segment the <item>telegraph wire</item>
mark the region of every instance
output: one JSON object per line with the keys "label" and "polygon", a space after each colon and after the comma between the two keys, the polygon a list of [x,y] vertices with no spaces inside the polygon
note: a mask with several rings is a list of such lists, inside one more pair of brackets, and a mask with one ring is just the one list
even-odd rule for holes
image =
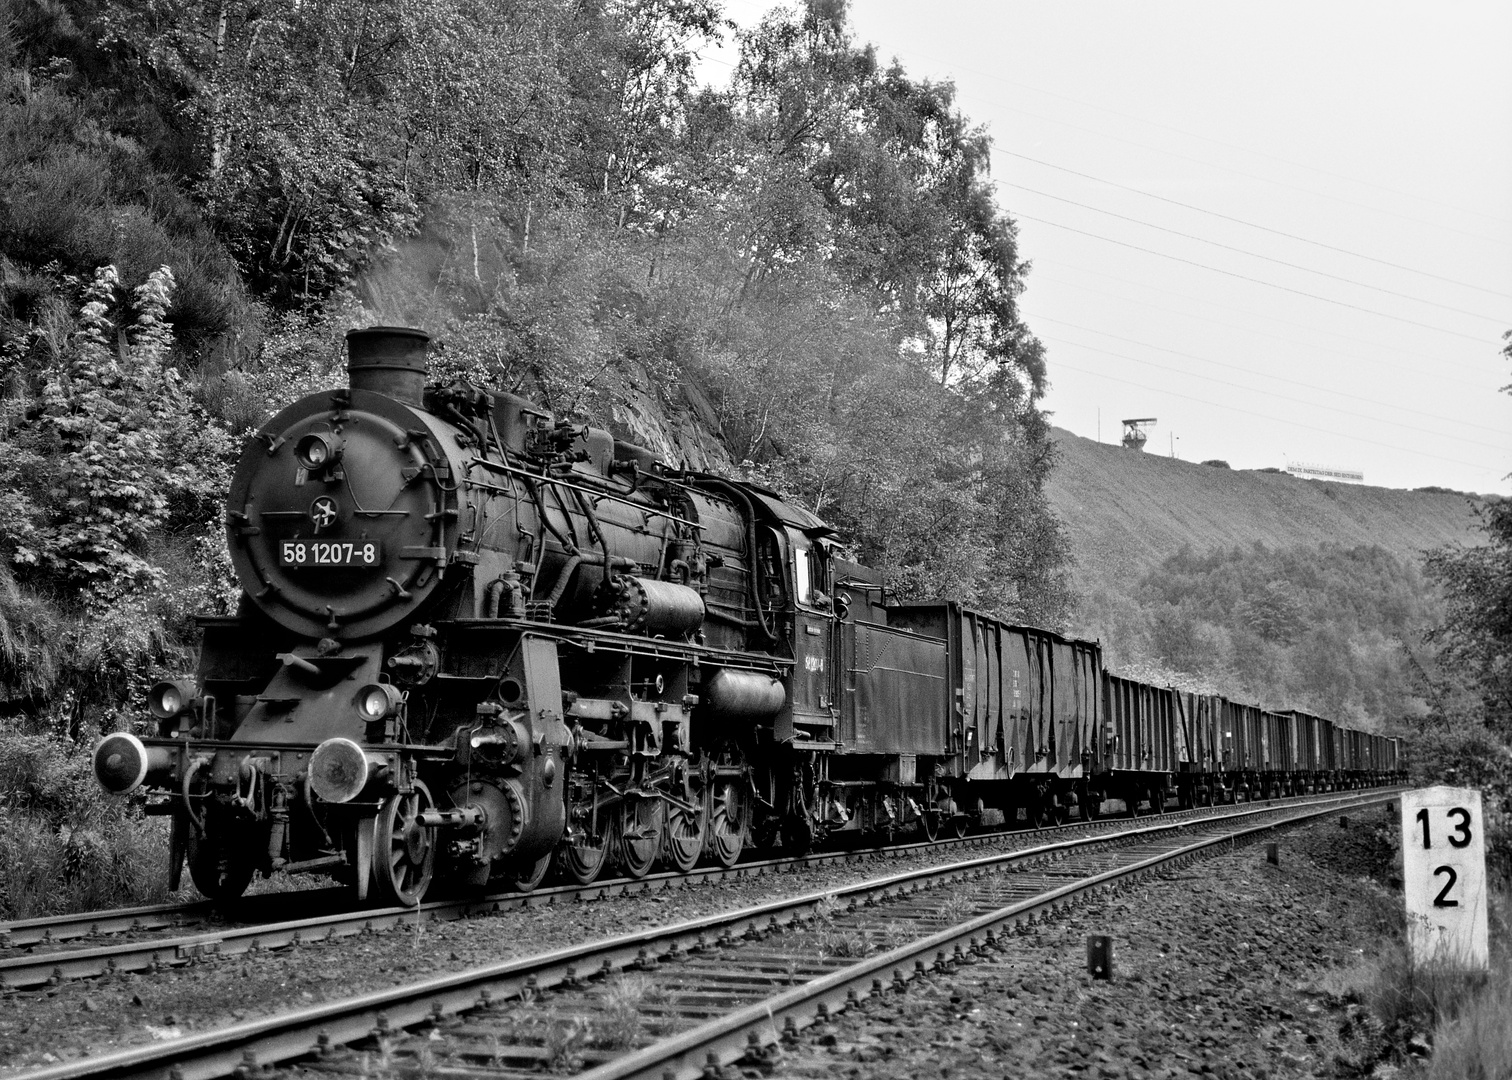
{"label": "telegraph wire", "polygon": [[1153,387],[1117,376],[1090,371],[1059,361],[1054,362],[1059,367],[1095,378],[1118,382],[1150,392],[1162,394],[1262,419],[1272,423],[1278,423],[1335,436],[1348,441],[1365,443],[1414,456],[1423,457],[1474,468],[1482,472],[1489,472],[1496,468],[1483,462],[1470,462],[1403,447],[1399,444],[1384,442],[1270,415],[1161,388]]}
{"label": "telegraph wire", "polygon": [[1299,192],[1303,194],[1389,217],[1393,217],[1464,236],[1482,243],[1489,243],[1484,233],[1477,233],[1395,211],[1387,210],[1286,182],[1176,152],[1050,117],[1046,117],[1015,107],[993,102],[1000,108],[1082,132],[1156,153],[1164,154],[1183,161]]}
{"label": "telegraph wire", "polygon": [[[949,66],[955,70],[970,72],[992,80],[1089,108],[1234,150],[1286,164],[1416,201],[1434,204],[1459,213],[1474,215],[1499,223],[1512,224],[1511,219],[1404,191],[1374,182],[1272,154],[1108,107],[962,65],[952,59]],[[1024,115],[1057,123],[1061,121],[1024,111]],[[1362,204],[1355,204],[1373,212],[1394,213]],[[1147,144],[1136,144],[1163,153],[1168,152]],[[1265,182],[1272,182],[1266,177],[1254,177]],[[929,57],[939,63],[938,58]]]}
{"label": "telegraph wire", "polygon": [[1159,369],[1176,373],[1188,378],[1196,378],[1234,388],[1250,394],[1261,394],[1296,404],[1337,413],[1359,420],[1391,423],[1399,429],[1439,439],[1446,439],[1505,453],[1510,446],[1489,443],[1370,416],[1344,408],[1325,404],[1194,372],[1063,338],[1062,344]]}
{"label": "telegraph wire", "polygon": [[1032,316],[1035,322],[1050,322],[1133,345],[1239,372],[1255,375],[1302,388],[1335,395],[1367,404],[1458,425],[1496,433],[1505,433],[1504,427],[1471,423],[1461,418],[1423,412],[1419,409],[1363,397],[1357,394],[1309,383],[1259,370],[1219,361],[1148,342],[1128,338],[1045,315]]}
{"label": "telegraph wire", "polygon": [[1116,240],[1099,234],[1021,213],[1018,217],[1120,246],[1238,279],[1379,317],[1482,343],[1485,339],[1472,335],[1372,309],[1220,268],[1123,241]]}
{"label": "telegraph wire", "polygon": [[1122,184],[1014,151],[1004,149],[994,144],[992,152],[1016,158],[1098,183],[1275,235],[1400,270],[1418,274],[1451,284],[1507,299],[1505,292],[1476,285],[1354,251],[1260,224],[1138,188]]}
{"label": "telegraph wire", "polygon": [[[1414,222],[1433,228],[1456,233],[1485,243],[1486,238],[1483,234],[1456,228],[1441,222],[1437,222],[1345,198],[1273,178],[1183,154],[1148,143],[1112,134],[1108,132],[1076,124],[1064,119],[1040,114],[990,98],[984,99],[986,104],[1038,120],[1125,144],[1192,163],[1227,172],[1315,197],[1352,206],[1365,211]],[[941,64],[949,70],[971,72],[998,81],[1025,88],[1051,96],[1121,116],[1195,137],[1219,145],[1294,165],[1300,164],[1280,157],[1193,133],[1154,121],[1146,120],[1102,106],[1093,105],[1062,94],[1006,79],[978,69],[964,66],[955,60],[943,62],[927,53],[914,53],[925,59],[932,59],[937,64]],[[1265,227],[1246,222],[1236,218],[1228,218],[1233,221],[1309,243],[1345,254],[1431,277],[1450,283],[1499,296],[1504,295],[1494,290],[1449,278],[1426,271],[1393,263],[1385,260],[1351,251]],[[1504,222],[1508,220],[1480,211],[1471,210],[1421,196],[1414,195],[1367,181],[1311,166],[1303,166],[1316,172],[1366,186],[1373,187],[1422,202],[1433,203],[1461,213],[1475,214],[1493,221]],[[743,6],[763,15],[770,9],[759,4],[745,3],[741,0]],[[710,61],[734,68],[735,64],[712,57],[704,57]],[[891,48],[885,43],[874,39],[864,43],[874,45],[881,49]],[[1207,211],[1191,205],[1190,209],[1223,217],[1227,216],[1211,211]],[[994,140],[993,152],[1009,154],[1013,152],[1000,149]],[[890,49],[895,58],[901,55],[896,49]],[[1036,160],[1025,155],[1014,154],[1027,160]],[[1039,162],[1053,168],[1061,168],[1045,162]],[[1135,191],[1139,189],[1127,188],[1126,190]],[[1184,206],[1189,204],[1176,203]]]}
{"label": "telegraph wire", "polygon": [[[1297,338],[1264,330],[1241,326],[1222,320],[1114,292],[1094,288],[1081,281],[1055,277],[1036,267],[1035,280],[1051,282],[1135,305],[1171,313],[1179,317],[1196,320],[1246,335],[1258,335],[1300,348],[1317,351],[1358,362],[1358,355]],[[1202,302],[1281,325],[1309,331],[1319,330],[1262,313],[1212,300]],[[1060,265],[1084,274],[1090,274],[1146,288],[1163,295],[1182,296],[1169,290],[1098,271],[1088,270],[1071,264],[1052,261],[1051,266]],[[1344,338],[1365,348],[1398,354],[1421,361],[1421,354],[1351,338]],[[1435,378],[1470,388],[1485,390],[1486,382],[1439,374]],[[1414,377],[1421,376],[1421,368],[1382,362],[1384,366]],[[1343,336],[1331,331],[1320,331],[1336,337]],[[1026,314],[1027,321],[1040,317]]]}
{"label": "telegraph wire", "polygon": [[1218,241],[1115,212],[1005,180],[1007,186],[1125,221],[1279,265],[1287,268],[1301,271],[1455,313],[1481,319],[1504,327],[1512,323],[1512,317],[1489,316],[1400,292],[1262,254]]}

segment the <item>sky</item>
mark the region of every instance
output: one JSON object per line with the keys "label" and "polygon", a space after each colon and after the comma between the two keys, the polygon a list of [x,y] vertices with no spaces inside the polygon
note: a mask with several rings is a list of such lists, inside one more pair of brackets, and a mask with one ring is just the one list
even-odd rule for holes
{"label": "sky", "polygon": [[[1117,443],[1123,418],[1154,417],[1145,451],[1257,469],[1304,463],[1363,472],[1366,484],[1512,493],[1512,396],[1497,392],[1512,380],[1500,337],[1512,324],[1512,3],[1417,3],[1276,0],[1248,5],[1168,0],[1075,2],[851,0],[850,21],[857,42],[869,42],[914,78],[954,82],[960,111],[991,134],[997,202],[1019,225],[1020,256],[1031,263],[1020,312],[1046,348],[1052,423],[1086,437]],[[754,26],[773,5],[757,0],[726,0],[726,14],[741,26]],[[705,79],[725,82],[736,54],[732,43],[706,52]]]}

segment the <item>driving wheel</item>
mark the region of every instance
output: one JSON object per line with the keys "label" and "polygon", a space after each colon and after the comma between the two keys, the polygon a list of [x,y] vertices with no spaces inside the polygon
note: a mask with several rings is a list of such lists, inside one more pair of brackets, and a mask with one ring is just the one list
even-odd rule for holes
{"label": "driving wheel", "polygon": [[661,849],[661,857],[664,864],[670,869],[685,873],[693,870],[704,847],[705,822],[701,808],[691,808],[664,801]]}
{"label": "driving wheel", "polygon": [[736,863],[744,847],[747,829],[747,813],[740,777],[715,777],[710,788],[710,809],[704,849],[718,865],[728,868]]}
{"label": "driving wheel", "polygon": [[419,904],[433,877],[437,848],[435,830],[424,826],[418,820],[419,815],[433,806],[427,786],[416,780],[412,791],[395,794],[385,801],[376,820],[372,860],[373,879],[380,895],[398,906],[414,906]]}
{"label": "driving wheel", "polygon": [[615,860],[618,870],[631,879],[640,879],[649,872],[661,846],[659,800],[627,795],[619,804],[613,816],[611,835],[615,848]]}
{"label": "driving wheel", "polygon": [[552,863],[552,853],[548,852],[534,861],[527,859],[514,862],[505,869],[501,877],[505,884],[516,891],[524,893],[533,891],[546,877]]}

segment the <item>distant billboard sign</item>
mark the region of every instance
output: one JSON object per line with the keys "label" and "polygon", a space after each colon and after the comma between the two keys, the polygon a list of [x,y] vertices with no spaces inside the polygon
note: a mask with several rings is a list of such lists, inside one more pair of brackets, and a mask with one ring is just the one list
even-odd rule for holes
{"label": "distant billboard sign", "polygon": [[1354,483],[1364,483],[1364,475],[1362,471],[1345,469],[1306,463],[1289,463],[1286,471],[1294,476]]}

